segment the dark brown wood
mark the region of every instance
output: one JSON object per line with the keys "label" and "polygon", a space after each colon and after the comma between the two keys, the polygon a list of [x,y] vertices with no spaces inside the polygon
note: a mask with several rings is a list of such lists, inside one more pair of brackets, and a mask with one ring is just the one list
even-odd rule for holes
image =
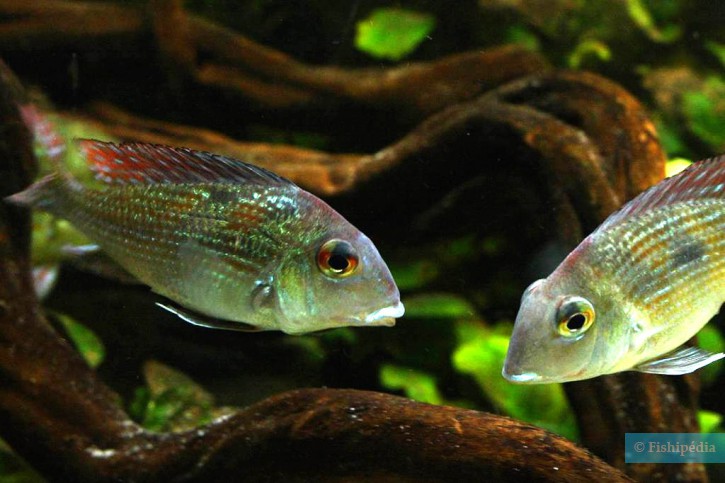
{"label": "dark brown wood", "polygon": [[548,64],[538,55],[515,46],[458,54],[430,63],[407,63],[402,66],[383,69],[348,69],[304,64],[279,51],[263,46],[240,34],[193,15],[184,16],[177,0],[152,1],[150,11],[108,3],[50,0],[43,2],[25,2],[21,0],[0,0],[0,13],[5,19],[0,25],[0,50],[29,53],[71,47],[81,52],[88,50],[121,49],[120,44],[131,50],[147,49],[149,37],[164,38],[159,45],[160,54],[189,78],[204,86],[223,91],[269,109],[296,109],[334,103],[352,103],[382,107],[413,119],[419,119],[448,105],[474,97],[484,91],[512,79],[546,68]]}

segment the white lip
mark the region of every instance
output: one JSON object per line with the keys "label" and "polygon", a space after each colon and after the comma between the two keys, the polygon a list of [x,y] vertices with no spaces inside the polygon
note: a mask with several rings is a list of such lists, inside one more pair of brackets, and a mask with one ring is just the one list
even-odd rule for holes
{"label": "white lip", "polygon": [[532,382],[541,378],[537,373],[529,372],[518,374],[508,374],[504,371],[503,375],[505,379],[514,382],[523,383],[528,382]]}
{"label": "white lip", "polygon": [[380,309],[373,312],[365,317],[364,322],[368,324],[382,321],[383,319],[390,318],[399,318],[404,314],[405,310],[403,305],[400,301],[397,304]]}

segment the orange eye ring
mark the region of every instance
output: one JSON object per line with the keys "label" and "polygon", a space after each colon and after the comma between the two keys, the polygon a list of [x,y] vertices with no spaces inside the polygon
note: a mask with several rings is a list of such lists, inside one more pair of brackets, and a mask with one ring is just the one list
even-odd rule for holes
{"label": "orange eye ring", "polygon": [[327,276],[335,278],[341,278],[349,276],[355,272],[359,264],[359,258],[356,251],[350,243],[343,240],[335,239],[331,239],[324,243],[320,248],[317,255],[317,265],[321,272]]}

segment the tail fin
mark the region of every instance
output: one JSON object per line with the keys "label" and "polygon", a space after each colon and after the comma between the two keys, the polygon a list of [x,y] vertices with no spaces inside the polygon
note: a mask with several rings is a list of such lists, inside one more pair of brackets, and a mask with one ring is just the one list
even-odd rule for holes
{"label": "tail fin", "polygon": [[23,191],[5,198],[7,202],[21,206],[29,206],[43,209],[51,212],[58,199],[58,193],[64,182],[60,174],[54,173],[41,179],[27,188]]}

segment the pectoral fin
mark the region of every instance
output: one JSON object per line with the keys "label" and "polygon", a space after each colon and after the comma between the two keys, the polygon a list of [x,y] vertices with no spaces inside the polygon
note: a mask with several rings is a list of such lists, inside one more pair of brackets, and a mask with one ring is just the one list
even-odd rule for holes
{"label": "pectoral fin", "polygon": [[61,253],[67,256],[72,257],[82,257],[97,254],[101,252],[100,246],[96,244],[88,244],[86,245],[66,245],[61,248]]}
{"label": "pectoral fin", "polygon": [[690,373],[711,363],[719,360],[725,358],[725,353],[712,353],[696,347],[684,347],[669,353],[657,359],[652,360],[639,365],[632,369],[641,372],[666,375],[681,375]]}
{"label": "pectoral fin", "polygon": [[246,323],[218,319],[200,314],[180,307],[170,302],[157,302],[156,305],[176,315],[185,321],[197,326],[216,329],[240,331],[245,332],[257,332],[261,329]]}

